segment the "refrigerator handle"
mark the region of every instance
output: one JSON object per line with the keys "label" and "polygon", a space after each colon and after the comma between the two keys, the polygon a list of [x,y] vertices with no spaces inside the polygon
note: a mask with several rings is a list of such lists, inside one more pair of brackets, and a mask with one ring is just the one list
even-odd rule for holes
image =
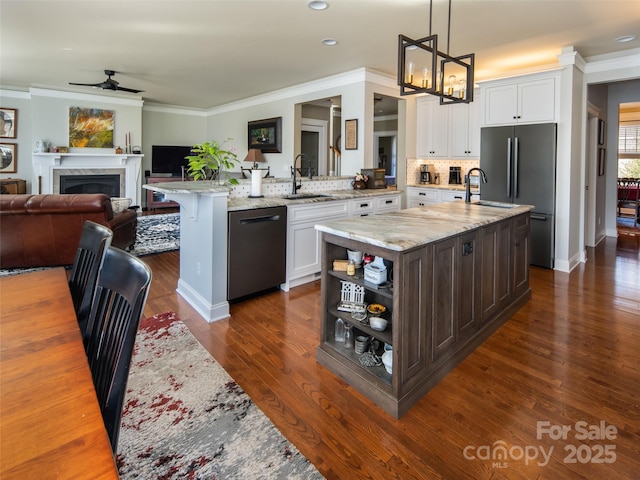
{"label": "refrigerator handle", "polygon": [[533,220],[539,220],[546,221],[547,219],[547,217],[548,216],[531,213],[529,217]]}
{"label": "refrigerator handle", "polygon": [[519,138],[515,136],[514,153],[514,175],[513,179],[514,191],[514,199],[519,196]]}
{"label": "refrigerator handle", "polygon": [[512,148],[512,139],[508,137],[507,142],[507,166],[506,173],[507,171],[506,180],[507,197],[511,197],[511,180]]}

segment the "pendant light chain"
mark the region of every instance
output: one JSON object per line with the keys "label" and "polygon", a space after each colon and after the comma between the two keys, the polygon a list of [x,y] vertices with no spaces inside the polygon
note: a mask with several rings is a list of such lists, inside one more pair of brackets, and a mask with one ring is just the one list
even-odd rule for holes
{"label": "pendant light chain", "polygon": [[450,41],[450,33],[451,13],[451,0],[449,0],[448,15],[448,27],[447,46],[447,52],[446,50],[447,55],[449,55]]}

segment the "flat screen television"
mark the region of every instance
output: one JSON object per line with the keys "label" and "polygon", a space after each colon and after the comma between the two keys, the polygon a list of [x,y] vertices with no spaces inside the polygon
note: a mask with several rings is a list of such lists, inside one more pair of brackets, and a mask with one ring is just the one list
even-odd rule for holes
{"label": "flat screen television", "polygon": [[177,177],[182,177],[182,167],[187,166],[188,162],[184,157],[191,155],[191,146],[152,145],[151,170],[152,174],[156,174]]}

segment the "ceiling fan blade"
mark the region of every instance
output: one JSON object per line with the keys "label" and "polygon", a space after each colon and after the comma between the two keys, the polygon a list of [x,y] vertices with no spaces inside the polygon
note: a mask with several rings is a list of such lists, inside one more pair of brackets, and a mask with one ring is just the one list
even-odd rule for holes
{"label": "ceiling fan blade", "polygon": [[118,86],[115,89],[118,91],[123,91],[131,93],[138,93],[145,92],[142,90],[132,89]]}
{"label": "ceiling fan blade", "polygon": [[77,83],[69,82],[69,85],[85,86],[96,87],[100,87],[104,84],[102,83],[93,84],[83,83]]}

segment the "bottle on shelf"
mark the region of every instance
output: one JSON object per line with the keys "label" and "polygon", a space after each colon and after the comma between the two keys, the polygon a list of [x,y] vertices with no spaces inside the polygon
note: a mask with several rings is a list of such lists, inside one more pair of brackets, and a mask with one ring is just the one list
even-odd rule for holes
{"label": "bottle on shelf", "polygon": [[352,326],[347,324],[345,326],[344,343],[344,347],[347,348],[353,348],[354,344]]}
{"label": "bottle on shelf", "polygon": [[343,343],[345,340],[345,326],[344,322],[341,318],[337,318],[335,324],[335,341],[338,342]]}
{"label": "bottle on shelf", "polygon": [[347,266],[347,275],[352,276],[356,275],[355,274],[355,270],[356,270],[355,264],[353,260],[349,260],[349,262]]}

